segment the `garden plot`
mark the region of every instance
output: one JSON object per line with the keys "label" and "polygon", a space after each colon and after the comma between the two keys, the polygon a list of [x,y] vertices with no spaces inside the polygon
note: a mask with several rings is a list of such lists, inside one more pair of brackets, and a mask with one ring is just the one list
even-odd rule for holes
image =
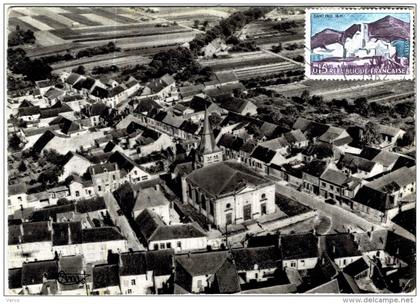
{"label": "garden plot", "polygon": [[31,25],[32,27],[37,28],[37,30],[45,31],[52,30],[53,28],[44,23],[37,20],[30,16],[26,16],[17,18],[24,22]]}

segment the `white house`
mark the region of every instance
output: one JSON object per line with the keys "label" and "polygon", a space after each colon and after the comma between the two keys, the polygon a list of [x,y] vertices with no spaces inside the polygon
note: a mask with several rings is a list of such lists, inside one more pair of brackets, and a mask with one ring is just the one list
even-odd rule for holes
{"label": "white house", "polygon": [[16,184],[12,185],[9,185],[8,188],[7,208],[8,212],[9,215],[13,214],[18,210],[24,209],[28,207],[27,192],[26,194],[27,190],[26,184]]}
{"label": "white house", "polygon": [[177,252],[196,250],[204,250],[207,246],[207,236],[202,229],[195,224],[186,224],[166,225],[158,215],[149,209],[145,209],[135,220],[140,230],[140,234],[147,246],[149,250],[154,250],[173,249]]}

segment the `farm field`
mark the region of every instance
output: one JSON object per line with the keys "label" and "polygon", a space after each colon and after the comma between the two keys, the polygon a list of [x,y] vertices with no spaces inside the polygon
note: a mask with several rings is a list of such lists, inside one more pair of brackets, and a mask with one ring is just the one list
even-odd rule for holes
{"label": "farm field", "polygon": [[278,85],[266,87],[267,89],[271,89],[287,97],[296,96],[300,96],[304,90],[308,90],[311,95],[319,95],[323,96],[325,100],[340,99],[346,99],[353,100],[359,97],[366,97],[369,102],[380,101],[381,103],[394,102],[395,97],[408,98],[415,90],[412,82],[408,81],[399,81],[397,87],[389,85],[396,82],[394,81],[384,81],[368,83],[361,81],[346,81],[334,82],[310,80],[305,80],[298,83],[278,86]]}
{"label": "farm field", "polygon": [[205,59],[199,60],[200,64],[204,67],[209,67],[216,71],[219,70],[229,70],[252,66],[265,65],[271,63],[277,63],[285,61],[278,57],[262,51],[255,51],[257,52],[234,53],[230,54],[229,58]]}
{"label": "farm field", "polygon": [[120,68],[125,66],[132,65],[140,64],[141,65],[150,63],[151,59],[149,58],[137,55],[131,55],[122,53],[123,54],[109,54],[98,56],[93,57],[95,58],[84,58],[76,60],[70,61],[66,61],[51,65],[54,71],[54,72],[58,73],[66,71],[70,71],[74,68],[80,65],[84,66],[86,70],[90,70],[97,66],[108,66],[115,65]]}
{"label": "farm field", "polygon": [[165,28],[159,28],[154,25],[138,26],[139,25],[122,26],[121,29],[119,26],[111,27],[107,26],[105,27],[98,27],[86,29],[74,30],[66,28],[52,31],[53,34],[63,39],[68,40],[72,40],[76,42],[91,41],[104,40],[116,38],[149,36],[161,34],[178,33],[189,32],[189,30],[179,26],[173,26]]}
{"label": "farm field", "polygon": [[123,38],[103,40],[95,42],[90,41],[86,41],[82,42],[87,47],[91,47],[105,44],[109,42],[115,42],[117,46],[124,50],[127,49],[146,48],[150,48],[164,46],[170,46],[179,45],[191,41],[195,37],[196,33],[191,31],[186,31],[186,32],[155,35],[144,36],[138,37]]}
{"label": "farm field", "polygon": [[245,36],[247,41],[254,41],[258,45],[270,44],[274,44],[279,42],[283,43],[298,40],[304,40],[304,20],[296,20],[297,27],[287,32],[277,30],[272,27],[279,22],[275,21],[265,20],[261,20],[248,24],[240,33]]}
{"label": "farm field", "polygon": [[258,77],[263,77],[285,72],[290,71],[296,71],[303,68],[299,66],[289,62],[286,61],[274,64],[270,64],[258,66],[248,67],[237,69],[232,70],[238,78],[240,80],[250,79]]}

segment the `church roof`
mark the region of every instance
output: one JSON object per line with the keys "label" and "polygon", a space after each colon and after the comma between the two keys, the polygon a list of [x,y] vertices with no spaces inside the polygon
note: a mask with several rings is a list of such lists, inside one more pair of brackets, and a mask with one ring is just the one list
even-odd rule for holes
{"label": "church roof", "polygon": [[188,182],[196,186],[209,195],[216,198],[221,197],[242,191],[246,186],[257,187],[271,184],[272,182],[257,174],[251,170],[239,163],[226,161],[201,168],[193,171],[187,178]]}

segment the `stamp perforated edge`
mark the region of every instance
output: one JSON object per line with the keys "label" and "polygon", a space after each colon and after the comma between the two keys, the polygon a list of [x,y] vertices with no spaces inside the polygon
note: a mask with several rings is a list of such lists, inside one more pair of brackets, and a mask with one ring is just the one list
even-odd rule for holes
{"label": "stamp perforated edge", "polygon": [[[415,16],[415,6],[411,5],[409,6],[381,7],[376,6],[374,7],[330,7],[308,8],[305,9],[305,57],[305,78],[313,80],[361,80],[372,81],[379,80],[377,81],[392,80],[413,80],[415,73],[415,67],[414,63],[415,61],[414,38],[415,24],[414,20]],[[364,12],[368,11],[384,13],[400,13],[403,11],[407,11],[410,15],[410,47],[409,70],[411,72],[407,75],[386,75],[382,74],[376,75],[311,75],[310,55],[311,53],[311,22],[310,17],[311,13],[339,13],[352,12],[350,11],[360,12]]]}

